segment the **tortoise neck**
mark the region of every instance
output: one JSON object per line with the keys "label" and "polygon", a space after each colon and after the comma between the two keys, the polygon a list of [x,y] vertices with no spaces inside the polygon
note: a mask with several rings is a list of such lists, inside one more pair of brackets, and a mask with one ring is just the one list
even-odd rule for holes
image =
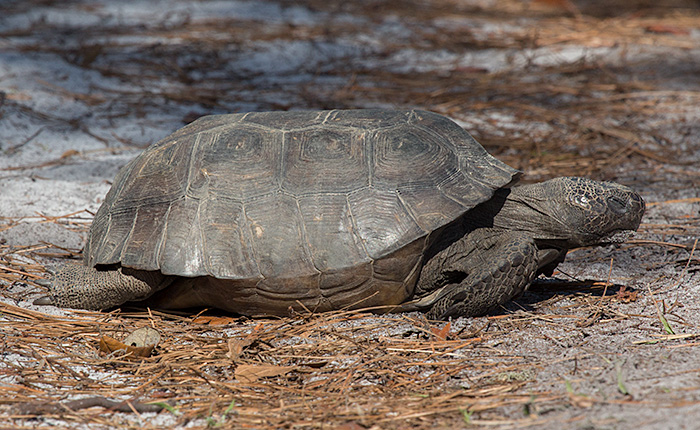
{"label": "tortoise neck", "polygon": [[530,233],[540,246],[547,244],[557,247],[566,247],[566,237],[561,234],[565,229],[552,210],[551,198],[545,194],[545,189],[538,184],[532,184],[509,188],[497,189],[492,198],[475,208],[465,220],[470,230],[483,227],[500,229],[506,231],[518,231]]}

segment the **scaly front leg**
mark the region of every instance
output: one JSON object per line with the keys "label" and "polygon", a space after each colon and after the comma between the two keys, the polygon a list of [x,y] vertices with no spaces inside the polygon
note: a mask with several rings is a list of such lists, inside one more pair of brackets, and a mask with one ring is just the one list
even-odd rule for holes
{"label": "scaly front leg", "polygon": [[418,282],[416,295],[427,305],[432,305],[426,316],[431,319],[445,319],[449,317],[468,316],[480,316],[513,299],[525,291],[537,274],[538,264],[538,251],[533,239],[523,233],[484,228],[474,231],[439,252],[425,264]]}

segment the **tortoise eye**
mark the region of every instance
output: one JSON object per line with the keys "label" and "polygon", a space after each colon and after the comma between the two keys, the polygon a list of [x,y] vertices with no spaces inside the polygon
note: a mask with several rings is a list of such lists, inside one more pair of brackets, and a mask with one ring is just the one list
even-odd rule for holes
{"label": "tortoise eye", "polygon": [[584,195],[578,194],[573,196],[573,203],[583,208],[589,208],[590,204],[590,200]]}

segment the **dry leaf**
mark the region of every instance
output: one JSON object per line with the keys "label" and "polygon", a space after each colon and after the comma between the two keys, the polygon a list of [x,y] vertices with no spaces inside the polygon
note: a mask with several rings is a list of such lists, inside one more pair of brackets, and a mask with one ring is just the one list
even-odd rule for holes
{"label": "dry leaf", "polygon": [[100,340],[99,348],[102,353],[111,354],[118,352],[123,352],[124,357],[146,357],[150,356],[153,350],[160,340],[160,334],[158,331],[148,327],[144,327],[133,332],[122,342],[109,336],[104,335]]}
{"label": "dry leaf", "polygon": [[635,302],[638,297],[637,291],[627,290],[625,286],[622,286],[618,291],[615,296],[621,302],[626,303]]}
{"label": "dry leaf", "polygon": [[238,339],[232,338],[228,339],[228,351],[226,355],[234,362],[238,360],[242,354],[243,350],[254,342],[254,339],[247,337],[243,339]]}
{"label": "dry leaf", "polygon": [[100,340],[100,351],[109,354],[119,352],[123,352],[125,357],[147,357],[153,352],[153,346],[143,347],[135,347],[127,345],[111,337],[105,335]]}
{"label": "dry leaf", "polygon": [[447,322],[441,329],[435,328],[431,328],[431,332],[435,338],[436,337],[439,340],[443,341],[447,340],[451,326],[450,322]]}
{"label": "dry leaf", "polygon": [[72,149],[64,152],[60,157],[62,159],[69,158],[73,156],[81,154],[79,152],[79,151]]}
{"label": "dry leaf", "polygon": [[243,382],[254,382],[261,378],[278,376],[283,375],[295,369],[295,366],[281,366],[265,364],[239,364],[235,370],[235,378]]}
{"label": "dry leaf", "polygon": [[238,338],[232,338],[228,340],[228,351],[226,355],[234,362],[238,360],[242,354],[245,348],[249,346],[258,339],[263,326],[264,324],[260,323],[255,326],[252,332],[242,339]]}

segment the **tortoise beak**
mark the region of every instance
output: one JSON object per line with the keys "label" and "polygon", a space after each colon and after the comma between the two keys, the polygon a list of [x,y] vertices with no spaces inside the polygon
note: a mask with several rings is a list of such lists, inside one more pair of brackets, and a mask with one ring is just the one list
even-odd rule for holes
{"label": "tortoise beak", "polygon": [[634,224],[634,231],[638,228],[642,218],[645,212],[645,203],[643,198],[638,194],[634,192],[630,192],[628,200],[625,209],[626,214],[631,215],[632,220]]}
{"label": "tortoise beak", "polygon": [[610,211],[617,216],[619,216],[618,227],[607,233],[601,242],[604,243],[622,243],[631,237],[640,225],[645,209],[645,203],[642,196],[633,191],[629,190],[623,194],[617,194],[607,197],[606,201]]}

